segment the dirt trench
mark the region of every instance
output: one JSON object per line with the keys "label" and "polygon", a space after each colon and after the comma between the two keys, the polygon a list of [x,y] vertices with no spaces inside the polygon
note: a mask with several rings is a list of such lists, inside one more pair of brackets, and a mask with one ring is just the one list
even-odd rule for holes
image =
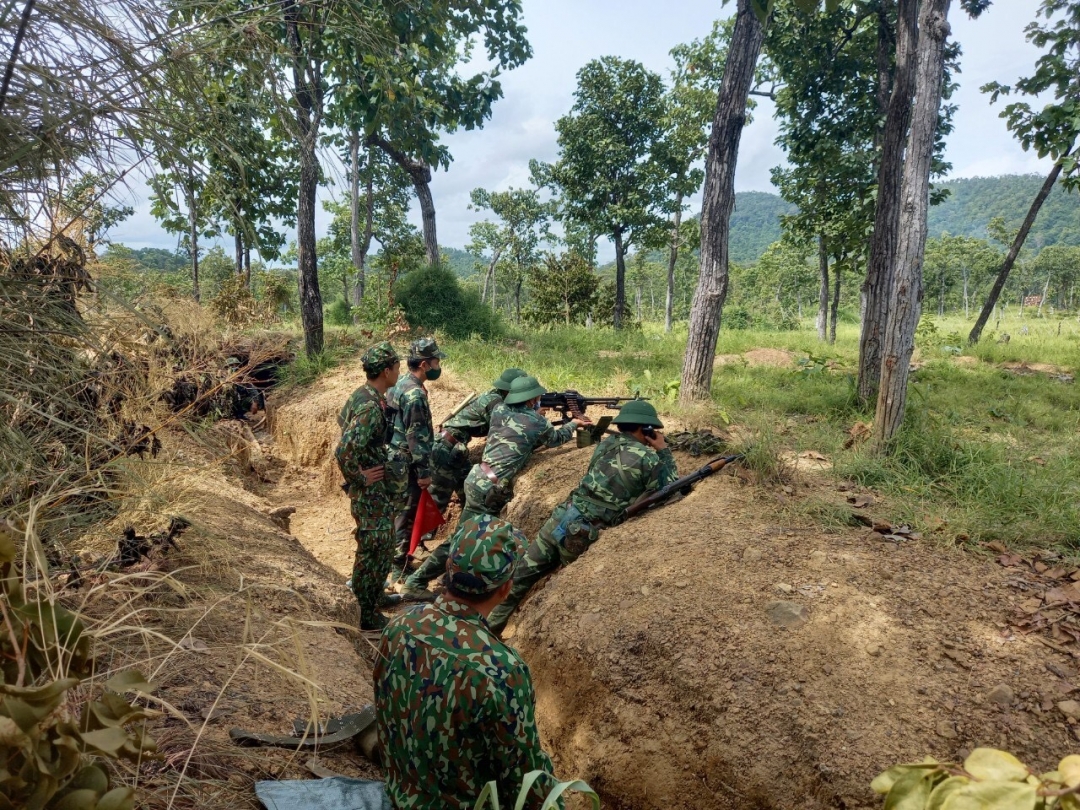
{"label": "dirt trench", "polygon": [[[533,669],[542,737],[560,776],[586,779],[612,808],[878,807],[868,783],[888,765],[929,756],[954,761],[976,746],[1006,747],[1033,768],[1047,770],[1078,745],[1074,722],[1054,707],[1080,684],[1075,660],[1010,630],[1004,618],[1022,597],[1007,571],[987,560],[920,541],[884,544],[861,529],[828,531],[787,516],[782,502],[812,494],[844,500],[832,480],[804,471],[791,496],[723,474],[701,483],[688,497],[608,531],[577,563],[551,577],[523,606],[507,635]],[[330,452],[339,436],[335,415],[360,379],[358,367],[327,376],[312,388],[277,405],[274,416],[275,453],[296,468],[279,483],[274,498],[297,505],[291,530],[317,559],[347,577],[352,561],[351,521]],[[540,452],[520,478],[508,517],[530,536],[581,477],[589,452],[570,447]],[[466,392],[465,387],[448,374],[429,386],[436,423]],[[781,628],[769,617],[778,602],[789,602],[799,628]],[[702,462],[677,452],[680,471],[693,470]]]}

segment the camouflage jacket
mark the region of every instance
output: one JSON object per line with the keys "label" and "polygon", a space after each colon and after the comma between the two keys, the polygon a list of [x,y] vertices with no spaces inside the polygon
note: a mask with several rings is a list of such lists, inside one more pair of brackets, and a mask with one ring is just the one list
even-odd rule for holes
{"label": "camouflage jacket", "polygon": [[[525,774],[535,769],[552,770],[551,761],[541,747],[535,716],[535,698],[530,671],[514,649],[500,641],[476,609],[445,594],[431,604],[411,610],[392,621],[381,636],[379,654],[373,675],[379,740],[385,756],[387,793],[396,810],[471,810],[486,782],[497,781],[500,802],[512,806]],[[542,805],[541,789],[545,794],[553,785],[543,777],[534,789],[528,807],[534,810]]]}
{"label": "camouflage jacket", "polygon": [[609,435],[596,447],[587,470],[579,485],[571,494],[571,502],[586,519],[600,526],[613,526],[625,519],[625,509],[644,494],[658,490],[678,477],[674,458],[670,449],[666,448],[658,452],[626,434]]}
{"label": "camouflage jacket", "polygon": [[372,390],[369,384],[365,384],[356,389],[350,396],[343,407],[338,417],[338,423],[340,428],[344,431],[351,422],[360,406],[368,400],[370,390]]}
{"label": "camouflage jacket", "polygon": [[495,408],[491,420],[491,426],[482,458],[490,467],[500,481],[512,480],[527,463],[533,451],[542,445],[548,447],[559,447],[574,437],[576,429],[572,422],[557,428],[535,410],[521,406],[500,405]]}
{"label": "camouflage jacket", "polygon": [[490,429],[492,415],[494,411],[503,401],[501,392],[496,389],[491,390],[477,397],[444,423],[441,428],[450,432],[459,443],[468,443],[470,439],[483,437],[487,436]]}
{"label": "camouflage jacket", "polygon": [[349,495],[354,503],[354,513],[358,504],[363,507],[362,511],[378,517],[389,509],[384,482],[380,481],[368,486],[359,470],[385,464],[386,458],[385,436],[386,432],[385,398],[368,384],[352,394],[347,406],[352,408],[351,420],[347,425],[335,453],[336,460],[345,479]]}
{"label": "camouflage jacket", "polygon": [[426,388],[411,373],[402,376],[388,395],[388,406],[394,410],[393,423],[393,435],[390,441],[391,452],[399,457],[407,459],[417,478],[430,478],[430,457],[433,440],[432,420]]}

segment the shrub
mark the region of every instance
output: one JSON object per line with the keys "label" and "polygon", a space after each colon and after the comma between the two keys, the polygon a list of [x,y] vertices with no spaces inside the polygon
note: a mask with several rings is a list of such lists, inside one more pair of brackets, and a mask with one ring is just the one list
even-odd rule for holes
{"label": "shrub", "polygon": [[325,317],[327,322],[332,325],[339,326],[349,326],[353,324],[352,313],[352,308],[349,302],[339,295],[325,310]]}
{"label": "shrub", "polygon": [[428,330],[440,330],[451,337],[466,339],[474,335],[489,338],[497,336],[502,332],[498,317],[488,306],[481,302],[477,291],[463,288],[450,269],[443,266],[425,268],[408,273],[395,286],[395,299],[411,326]]}
{"label": "shrub", "polygon": [[749,311],[744,305],[736,304],[725,308],[722,315],[722,327],[735,330],[746,330],[752,328],[753,323],[753,319]]}

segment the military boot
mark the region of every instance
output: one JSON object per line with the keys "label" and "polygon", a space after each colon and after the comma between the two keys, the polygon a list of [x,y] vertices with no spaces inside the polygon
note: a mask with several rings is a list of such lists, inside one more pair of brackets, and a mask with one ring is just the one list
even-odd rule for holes
{"label": "military boot", "polygon": [[360,624],[360,630],[365,631],[381,631],[388,625],[389,619],[383,614],[375,610],[370,616],[362,617]]}

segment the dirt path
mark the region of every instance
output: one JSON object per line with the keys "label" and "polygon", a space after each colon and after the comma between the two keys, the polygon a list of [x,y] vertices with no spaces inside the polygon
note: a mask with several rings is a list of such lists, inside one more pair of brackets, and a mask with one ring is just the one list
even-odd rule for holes
{"label": "dirt path", "polygon": [[[931,756],[952,761],[978,745],[1006,747],[1032,766],[1047,769],[1077,747],[1076,722],[1055,706],[1080,684],[1076,660],[1011,631],[1004,619],[1024,596],[1007,570],[987,560],[918,541],[884,542],[866,529],[827,531],[786,516],[785,504],[811,493],[845,499],[829,478],[804,470],[791,493],[776,492],[727,475],[708,480],[683,500],[611,530],[576,564],[557,574],[525,604],[509,634],[532,668],[538,692],[541,731],[561,775],[584,778],[604,793],[606,806],[630,808],[871,807],[879,803],[867,788],[872,777],[891,764]],[[339,436],[335,415],[360,378],[346,368],[275,409],[273,453],[289,467],[268,494],[269,501],[297,506],[291,531],[314,557],[345,578],[352,566],[351,522],[330,453]],[[509,517],[530,536],[582,475],[589,453],[563,449],[541,453],[520,479]],[[436,422],[467,392],[445,376],[430,387]],[[692,470],[702,462],[677,453],[680,470]]]}

